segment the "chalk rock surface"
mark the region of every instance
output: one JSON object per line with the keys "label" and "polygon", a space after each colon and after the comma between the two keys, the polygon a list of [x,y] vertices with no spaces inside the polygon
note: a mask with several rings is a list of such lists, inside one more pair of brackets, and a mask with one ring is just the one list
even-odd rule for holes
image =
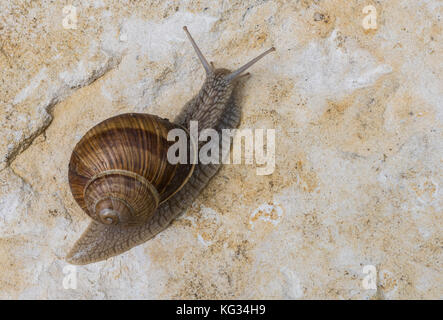
{"label": "chalk rock surface", "polygon": [[[437,0],[332,1],[316,0],[290,1],[153,1],[72,1],[72,7],[49,0],[27,2],[4,0],[0,6],[0,298],[58,298],[77,299],[126,298],[245,299],[266,298],[289,299],[382,299],[443,298],[442,259],[443,190],[442,73],[443,36],[442,27],[443,4]],[[124,112],[146,112],[172,119],[186,101],[199,91],[205,73],[183,31],[186,24],[207,57],[219,67],[234,69],[273,45],[278,49],[250,69],[251,77],[241,83],[238,101],[243,108],[241,129],[275,129],[275,169],[270,175],[256,175],[260,163],[225,165],[191,207],[165,231],[152,240],[108,261],[72,268],[63,258],[90,221],[70,195],[66,170],[73,147],[90,127],[107,118]],[[374,5],[372,13],[362,11],[367,5]]]}

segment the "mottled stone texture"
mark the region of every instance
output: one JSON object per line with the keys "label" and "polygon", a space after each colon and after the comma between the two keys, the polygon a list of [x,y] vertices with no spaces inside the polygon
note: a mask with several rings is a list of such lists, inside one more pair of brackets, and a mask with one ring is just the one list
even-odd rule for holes
{"label": "mottled stone texture", "polygon": [[[372,1],[368,0],[232,1],[30,1],[6,0],[0,2],[0,276],[0,298],[193,298],[374,299],[443,298],[442,263],[442,155],[442,91],[442,2],[438,0],[417,1],[409,0]],[[199,90],[205,75],[182,29],[186,24],[209,59],[219,66],[233,69],[273,45],[278,50],[250,69],[252,76],[242,84],[238,102],[244,107],[240,128],[276,128],[276,167],[273,175],[256,176],[256,165],[226,165],[187,212],[154,240],[107,261],[77,268],[77,289],[63,289],[65,254],[90,222],[71,197],[67,180],[68,161],[74,145],[89,128],[108,117],[125,112],[148,112],[172,119],[188,99]],[[376,291],[362,287],[364,265],[374,265],[378,272]],[[77,8],[77,29],[63,29],[63,6],[71,4]],[[363,29],[364,6],[373,4],[377,10],[377,29]]]}

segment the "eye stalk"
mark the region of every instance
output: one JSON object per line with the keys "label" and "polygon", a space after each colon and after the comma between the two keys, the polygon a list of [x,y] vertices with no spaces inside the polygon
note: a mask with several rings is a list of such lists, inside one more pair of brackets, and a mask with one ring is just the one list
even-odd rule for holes
{"label": "eye stalk", "polygon": [[[241,74],[250,67],[262,58],[268,54],[276,50],[274,47],[272,47],[247,63],[238,69],[228,74],[224,78],[228,83],[242,76]],[[213,63],[209,64],[202,53],[194,40],[188,30],[186,26],[184,26],[183,29],[187,35],[193,47],[205,70],[207,75],[213,74],[215,70]]]}
{"label": "eye stalk", "polygon": [[210,65],[207,61],[204,56],[195,42],[193,38],[189,32],[186,26],[184,26],[183,29],[187,35],[199,58],[206,72],[206,74],[212,74],[214,70],[213,65]]}
{"label": "eye stalk", "polygon": [[242,73],[258,61],[265,56],[270,53],[276,50],[274,47],[272,47],[247,63],[238,69],[234,71],[225,77],[225,80],[229,82],[241,76]]}

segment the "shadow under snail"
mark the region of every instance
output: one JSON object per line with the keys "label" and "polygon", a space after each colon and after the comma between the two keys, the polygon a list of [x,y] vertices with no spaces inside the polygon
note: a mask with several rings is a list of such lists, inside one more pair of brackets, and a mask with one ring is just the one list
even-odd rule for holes
{"label": "shadow under snail", "polygon": [[[241,109],[235,104],[233,92],[238,79],[248,74],[242,73],[265,55],[276,49],[271,48],[233,72],[223,68],[215,68],[213,63],[208,63],[185,26],[184,29],[206,72],[206,78],[200,91],[186,104],[173,122],[150,114],[133,113],[123,114],[110,118],[98,124],[88,131],[75,146],[70,159],[68,177],[72,194],[76,202],[93,220],[66,257],[67,261],[73,264],[88,264],[113,257],[149,240],[166,228],[173,220],[187,209],[219,169],[222,164],[171,164],[167,158],[167,151],[173,142],[167,140],[168,131],[177,128],[184,128],[188,133],[190,121],[198,121],[198,131],[209,128],[215,129],[219,133],[224,129],[232,129],[239,126]],[[197,152],[199,148],[192,149],[191,143],[188,152]]]}

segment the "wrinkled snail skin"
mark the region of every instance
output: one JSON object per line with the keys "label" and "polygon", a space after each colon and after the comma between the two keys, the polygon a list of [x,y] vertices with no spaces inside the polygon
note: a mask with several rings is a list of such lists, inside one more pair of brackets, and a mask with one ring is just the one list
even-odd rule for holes
{"label": "wrinkled snail skin", "polygon": [[[183,186],[165,201],[160,204],[149,218],[135,224],[113,223],[114,211],[107,209],[103,211],[103,218],[93,220],[68,254],[66,260],[72,264],[82,265],[104,260],[122,253],[151,239],[170,225],[173,220],[186,211],[210,180],[220,168],[222,164],[203,164],[197,163]],[[206,79],[199,93],[186,104],[173,122],[174,125],[189,128],[190,121],[198,121],[198,127],[199,131],[209,128],[215,129],[219,134],[220,154],[222,141],[221,129],[232,129],[239,126],[241,111],[235,102],[234,90],[241,73],[265,54],[276,50],[272,48],[233,73],[225,69],[214,69],[213,64],[208,64],[188,32],[186,28],[184,28],[206,71]]]}

